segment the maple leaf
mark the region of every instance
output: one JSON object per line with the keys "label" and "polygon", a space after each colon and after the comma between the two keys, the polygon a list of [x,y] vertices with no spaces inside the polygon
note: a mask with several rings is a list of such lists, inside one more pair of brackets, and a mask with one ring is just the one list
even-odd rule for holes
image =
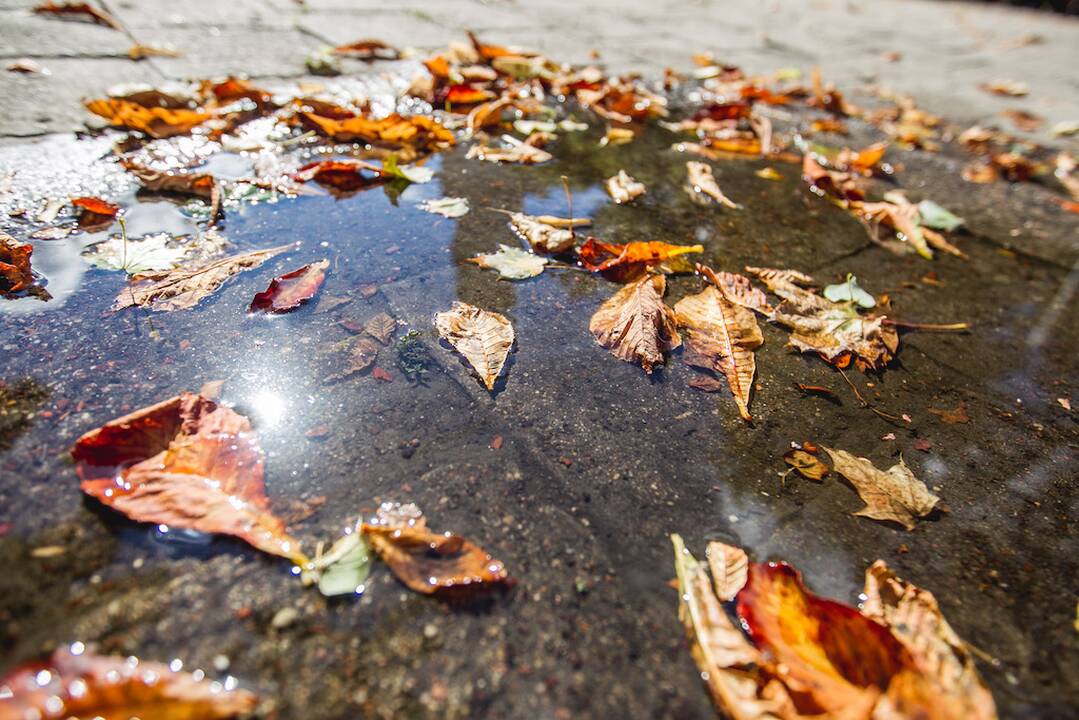
{"label": "maple leaf", "polygon": [[763,337],[752,311],[730,301],[718,287],[710,285],[698,294],[686,297],[676,303],[674,310],[679,326],[685,331],[686,363],[725,376],[741,416],[746,421],[752,420],[748,407],[755,371],[755,360],[753,351],[763,343]]}
{"label": "maple leaf", "polygon": [[639,280],[622,288],[602,305],[591,318],[589,328],[600,344],[608,349],[614,356],[627,362],[640,362],[646,373],[651,374],[654,365],[664,363],[664,352],[681,346],[681,338],[677,330],[675,314],[662,300],[667,285],[663,276],[647,274]]}
{"label": "maple leaf", "polygon": [[255,295],[248,308],[249,312],[264,311],[275,313],[289,312],[312,298],[322,285],[329,263],[328,259],[305,265],[297,269],[272,279],[267,289]]}
{"label": "maple leaf", "polygon": [[111,125],[141,132],[154,138],[166,138],[186,134],[212,117],[210,113],[185,108],[147,107],[131,101],[117,98],[88,100],[84,106],[91,112],[104,118]]}
{"label": "maple leaf", "polygon": [[[227,687],[222,689],[221,683],[172,669],[170,665],[127,657],[97,655],[85,650],[81,643],[55,650],[47,662],[34,662],[14,669],[0,678],[0,685],[5,691],[0,697],[0,718],[7,720],[50,717],[119,719],[139,717],[156,720],[225,720],[250,713],[255,708],[258,698],[247,690]],[[57,700],[62,711],[56,710]]]}
{"label": "maple leaf", "polygon": [[264,489],[262,452],[246,418],[200,394],[185,393],[114,420],[79,437],[72,451],[82,491],[134,520],[211,533],[234,535],[263,551],[289,559],[302,566],[307,562],[298,542],[287,535],[283,522],[272,514]]}
{"label": "maple leaf", "polygon": [[133,306],[148,307],[156,311],[170,311],[192,308],[223,285],[226,281],[239,272],[257,267],[267,260],[294,247],[294,245],[286,245],[273,248],[228,256],[194,268],[180,268],[166,272],[145,274],[137,277],[134,283],[120,292],[115,301],[112,310],[118,310]]}
{"label": "maple leaf", "polygon": [[879,470],[866,458],[856,457],[845,451],[823,447],[832,460],[834,470],[848,480],[866,504],[864,508],[853,514],[873,519],[897,522],[909,531],[914,529],[916,518],[929,514],[941,499],[930,491],[923,482],[916,478],[902,459],[886,471]]}
{"label": "maple leaf", "polygon": [[686,163],[689,184],[688,189],[692,197],[698,197],[702,194],[731,209],[741,209],[742,206],[735,203],[725,196],[719,187],[713,175],[711,167],[704,163],[691,161]]}
{"label": "maple leaf", "polygon": [[337,142],[364,142],[386,145],[392,147],[413,147],[419,149],[439,149],[453,145],[455,141],[453,133],[432,118],[420,115],[405,117],[395,113],[378,120],[361,117],[338,119],[326,117],[310,112],[301,112],[300,116],[306,124],[320,134]]}
{"label": "maple leaf", "polygon": [[448,342],[469,362],[479,375],[487,389],[493,391],[496,381],[502,370],[515,338],[512,323],[501,314],[484,310],[456,300],[449,311],[436,314],[435,325],[441,337]]}
{"label": "maple leaf", "polygon": [[[703,245],[682,246],[656,241],[642,241],[623,244],[614,244],[602,242],[590,236],[577,250],[582,265],[587,269],[594,272],[601,272],[621,266],[636,265],[655,267],[662,270],[664,265],[686,254],[703,252]],[[682,266],[675,265],[676,271],[682,271]]]}
{"label": "maple leaf", "polygon": [[608,192],[617,204],[622,204],[627,203],[642,195],[646,192],[645,186],[630,176],[623,170],[619,170],[618,174],[607,179],[605,185]]}
{"label": "maple leaf", "polygon": [[502,278],[518,280],[530,278],[542,273],[547,263],[547,259],[526,251],[506,245],[500,243],[498,252],[481,254],[466,260],[474,263],[482,268],[496,270]]}

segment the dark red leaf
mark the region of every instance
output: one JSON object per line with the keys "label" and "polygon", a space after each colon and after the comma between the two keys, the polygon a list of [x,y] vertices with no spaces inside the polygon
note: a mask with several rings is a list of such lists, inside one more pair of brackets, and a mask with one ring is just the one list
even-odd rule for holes
{"label": "dark red leaf", "polygon": [[309,264],[273,279],[266,291],[256,294],[249,307],[249,312],[263,311],[278,313],[287,312],[296,308],[314,296],[323,283],[329,263],[327,259],[319,262]]}

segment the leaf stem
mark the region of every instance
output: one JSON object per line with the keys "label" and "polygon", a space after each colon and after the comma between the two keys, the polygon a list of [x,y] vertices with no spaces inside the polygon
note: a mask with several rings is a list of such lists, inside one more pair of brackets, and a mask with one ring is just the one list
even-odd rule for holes
{"label": "leaf stem", "polygon": [[925,323],[920,323],[901,321],[886,318],[881,320],[885,324],[900,328],[936,332],[964,332],[970,330],[973,325],[964,322],[947,324]]}

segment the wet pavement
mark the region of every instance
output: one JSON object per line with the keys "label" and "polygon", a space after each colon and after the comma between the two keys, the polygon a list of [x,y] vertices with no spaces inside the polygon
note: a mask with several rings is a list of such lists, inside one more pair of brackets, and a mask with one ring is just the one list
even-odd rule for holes
{"label": "wet pavement", "polygon": [[[869,242],[862,225],[804,188],[798,166],[738,158],[711,163],[726,194],[745,207],[741,212],[695,205],[683,190],[686,156],[669,149],[680,137],[654,126],[629,145],[599,147],[602,126],[563,135],[549,148],[556,160],[538,167],[502,166],[465,159],[468,143],[432,158],[433,182],[404,188],[246,203],[228,208],[223,232],[239,251],[299,241],[300,247],[236,278],[193,311],[109,313],[124,274],[93,269],[78,256],[86,235],[34,244],[54,300],[21,299],[0,305],[0,376],[5,382],[0,424],[0,589],[0,670],[75,640],[95,643],[102,651],[186,663],[260,692],[262,717],[702,718],[715,716],[679,624],[668,534],[678,531],[696,551],[713,539],[743,546],[754,560],[785,559],[798,567],[819,594],[855,603],[865,567],[881,557],[901,576],[934,593],[955,630],[991,659],[978,663],[1004,718],[1073,718],[1079,699],[1076,600],[1079,550],[1075,415],[1057,401],[1075,397],[1079,332],[1073,313],[1079,276],[1079,221],[1049,201],[1050,190],[1034,184],[969,185],[958,177],[965,155],[889,150],[896,181],[915,200],[929,197],[968,220],[957,242],[970,258],[897,256]],[[763,323],[750,425],[740,420],[727,391],[711,394],[688,387],[692,372],[676,353],[651,377],[612,356],[588,333],[588,319],[619,286],[578,269],[551,268],[533,280],[511,284],[463,260],[515,240],[498,208],[566,216],[563,175],[572,189],[573,214],[593,217],[591,232],[612,243],[644,239],[704,244],[703,263],[733,271],[747,265],[794,267],[830,284],[853,272],[869,292],[890,294],[894,317],[913,322],[971,322],[969,334],[903,333],[897,361],[880,374],[846,373],[867,401],[907,422],[890,422],[861,406],[834,368],[786,348],[786,331]],[[277,513],[297,518],[295,535],[311,546],[386,501],[416,502],[433,528],[465,534],[504,562],[517,583],[511,592],[470,605],[447,604],[411,593],[377,565],[363,596],[327,599],[290,577],[288,564],[229,539],[171,536],[125,519],[81,495],[68,452],[78,435],[120,415],[216,379],[224,379],[223,400],[251,418],[266,456],[267,489]],[[820,485],[782,474],[789,443],[808,440],[848,450],[886,468],[901,456],[947,506],[910,531],[850,515],[862,505],[853,490],[833,476]],[[20,168],[12,191],[67,196],[89,187],[135,203],[134,185],[98,162],[114,139],[49,138],[0,148],[1,166]],[[493,394],[436,335],[431,319],[457,299],[503,314],[513,322],[518,341]],[[318,301],[280,318],[246,316],[251,296],[276,275],[326,257],[332,264]],[[391,381],[363,373],[331,384],[349,329],[382,311],[399,320],[397,336],[375,361]],[[128,214],[131,233],[195,229],[176,204],[140,200]],[[622,167],[650,189],[634,206],[611,204],[601,182]],[[443,195],[469,198],[471,213],[452,221],[414,207]],[[671,277],[667,304],[699,289],[697,277]],[[969,424],[946,424],[928,410],[967,405]],[[876,131],[852,121],[851,147],[877,139]],[[802,396],[796,383],[829,387],[838,399]],[[768,164],[784,176],[773,182],[753,174]],[[8,222],[8,231],[24,240],[28,226]]]}

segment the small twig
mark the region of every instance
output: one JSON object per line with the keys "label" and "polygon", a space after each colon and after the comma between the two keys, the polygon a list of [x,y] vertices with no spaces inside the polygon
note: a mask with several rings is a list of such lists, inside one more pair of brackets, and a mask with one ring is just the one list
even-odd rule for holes
{"label": "small twig", "polygon": [[898,424],[902,422],[901,418],[891,415],[880,410],[864,399],[857,388],[847,376],[841,367],[837,369],[844,380],[851,389],[857,399],[863,407],[869,409],[876,414],[890,422]]}
{"label": "small twig", "polygon": [[963,322],[961,323],[941,324],[929,323],[918,323],[894,320],[887,318],[882,319],[883,324],[890,325],[900,328],[936,332],[963,332],[971,329],[971,324]]}
{"label": "small twig", "polygon": [[823,386],[810,385],[799,383],[795,383],[796,387],[802,392],[806,394],[810,394],[812,393],[824,395],[837,400],[838,398],[835,392],[828,388]]}

